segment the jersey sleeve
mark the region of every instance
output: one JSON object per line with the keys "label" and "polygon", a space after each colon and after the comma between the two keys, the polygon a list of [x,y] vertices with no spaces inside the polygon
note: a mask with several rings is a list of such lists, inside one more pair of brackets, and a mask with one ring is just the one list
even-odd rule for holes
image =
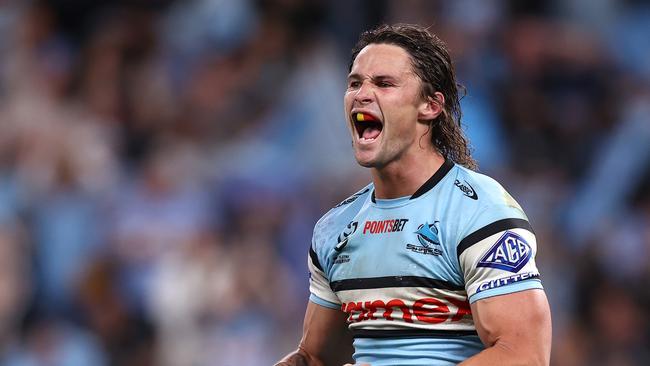
{"label": "jersey sleeve", "polygon": [[535,262],[535,256],[537,252],[537,244],[534,232],[523,212],[515,211],[501,207],[492,207],[487,209],[476,218],[475,222],[488,224],[480,224],[468,235],[463,238],[459,244],[457,250],[460,266],[464,277],[466,290],[471,304],[484,298],[537,288],[542,289],[539,272]]}
{"label": "jersey sleeve", "polygon": [[308,261],[309,275],[310,301],[311,301],[319,305],[334,309],[341,309],[341,303],[336,295],[329,286],[329,282],[315,250],[310,246]]}

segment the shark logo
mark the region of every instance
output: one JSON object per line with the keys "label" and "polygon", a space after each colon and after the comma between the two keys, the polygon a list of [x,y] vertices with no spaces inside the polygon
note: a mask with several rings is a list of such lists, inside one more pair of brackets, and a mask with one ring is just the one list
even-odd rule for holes
{"label": "shark logo", "polygon": [[334,249],[338,252],[342,251],[345,246],[347,245],[349,236],[353,234],[357,230],[358,226],[358,222],[356,221],[351,221],[343,231],[338,237],[337,244]]}
{"label": "shark logo", "polygon": [[419,226],[416,232],[418,240],[422,245],[427,248],[431,245],[440,245],[439,236],[438,238],[439,231],[436,225],[440,221],[436,221],[432,224],[428,224],[426,221],[425,224]]}
{"label": "shark logo", "polygon": [[435,220],[433,224],[429,224],[426,222],[418,227],[418,229],[415,233],[420,244],[421,245],[417,245],[406,243],[406,249],[415,253],[428,255],[439,256],[443,254],[443,252],[439,237],[439,230],[436,224],[440,222]]}

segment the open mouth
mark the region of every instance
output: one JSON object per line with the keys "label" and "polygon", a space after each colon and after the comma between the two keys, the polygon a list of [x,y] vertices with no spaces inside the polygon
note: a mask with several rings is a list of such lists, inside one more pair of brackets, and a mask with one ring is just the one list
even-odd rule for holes
{"label": "open mouth", "polygon": [[370,141],[376,139],[380,134],[383,128],[383,125],[378,119],[371,115],[366,113],[353,113],[352,118],[353,116],[354,125],[358,135],[359,139],[363,141]]}

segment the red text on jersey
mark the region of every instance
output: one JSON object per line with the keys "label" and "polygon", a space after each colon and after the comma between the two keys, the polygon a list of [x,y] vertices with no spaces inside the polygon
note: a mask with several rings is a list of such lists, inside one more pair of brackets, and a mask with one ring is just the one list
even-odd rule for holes
{"label": "red text on jersey", "polygon": [[[347,321],[351,323],[374,320],[380,317],[390,321],[395,320],[392,313],[397,310],[402,314],[401,319],[408,323],[414,323],[414,318],[424,323],[435,324],[447,321],[454,322],[460,321],[466,315],[471,315],[470,306],[468,300],[460,300],[447,296],[442,299],[430,298],[424,298],[417,300],[410,306],[400,299],[392,299],[386,302],[379,300],[360,302],[350,302],[342,304],[342,311],[349,314]],[[452,308],[457,309],[452,312]]]}
{"label": "red text on jersey", "polygon": [[390,232],[398,232],[403,230],[406,223],[409,219],[392,219],[388,220],[372,220],[366,221],[364,225],[363,234],[365,234],[368,232],[372,234],[378,234]]}

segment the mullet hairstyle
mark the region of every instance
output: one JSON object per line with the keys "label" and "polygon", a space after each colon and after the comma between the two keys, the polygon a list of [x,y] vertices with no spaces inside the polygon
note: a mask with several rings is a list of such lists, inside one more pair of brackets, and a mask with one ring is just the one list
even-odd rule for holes
{"label": "mullet hairstyle", "polygon": [[374,29],[362,33],[352,52],[349,67],[350,72],[357,56],[362,49],[371,44],[388,44],[402,47],[410,56],[413,70],[420,79],[422,87],[421,93],[423,98],[431,97],[437,101],[433,93],[440,92],[444,97],[444,104],[442,112],[429,125],[432,132],[432,143],[444,157],[473,170],[477,169],[477,162],[472,158],[468,140],[464,135],[461,125],[461,119],[462,115],[459,100],[459,88],[465,90],[462,86],[456,82],[454,67],[445,43],[422,26],[407,24],[396,24],[394,25],[382,25]]}

